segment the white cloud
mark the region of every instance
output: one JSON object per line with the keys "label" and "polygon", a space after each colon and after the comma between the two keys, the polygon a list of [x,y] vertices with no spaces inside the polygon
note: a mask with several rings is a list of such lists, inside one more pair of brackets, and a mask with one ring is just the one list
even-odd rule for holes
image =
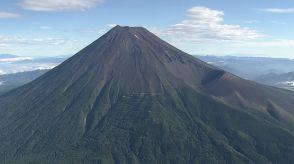
{"label": "white cloud", "polygon": [[10,74],[24,72],[36,70],[41,70],[52,69],[58,65],[60,64],[58,63],[22,63],[24,64],[16,63],[12,63],[9,65],[7,65],[7,68],[1,72],[0,73],[1,74]]}
{"label": "white cloud", "polygon": [[[5,73],[5,71],[1,70],[0,71],[0,75],[6,74]],[[3,84],[3,83],[2,82],[2,84]]]}
{"label": "white cloud", "polygon": [[17,45],[15,44],[22,45],[40,45],[44,44],[49,45],[56,45],[65,44],[68,40],[61,38],[27,38],[12,36],[1,36],[0,34],[0,47],[2,44],[2,47],[10,45]]}
{"label": "white cloud", "polygon": [[22,61],[33,60],[33,58],[29,57],[17,57],[13,58],[6,58],[0,59],[0,63],[5,62],[17,62]]}
{"label": "white cloud", "polygon": [[43,60],[38,60],[38,58],[30,57],[16,57],[12,58],[0,59],[0,65],[1,67],[0,71],[0,75],[3,74],[7,74],[23,72],[37,70],[51,69],[55,67],[60,64],[61,60],[55,58],[57,60],[53,60],[54,58],[51,58],[53,59],[49,61]]}
{"label": "white cloud", "polygon": [[8,44],[0,43],[0,48],[6,48],[10,46]]}
{"label": "white cloud", "polygon": [[256,47],[260,48],[261,47],[265,47],[263,48],[270,47],[277,47],[281,48],[290,47],[294,47],[294,40],[274,40],[270,41],[266,41],[252,42],[245,42],[235,43],[232,45],[243,47],[250,47],[248,48]]}
{"label": "white cloud", "polygon": [[101,0],[21,0],[23,1],[19,4],[24,8],[29,10],[38,11],[50,12],[53,11],[67,11],[78,10],[82,11],[90,8],[95,6],[97,3],[101,3],[103,1]]}
{"label": "white cloud", "polygon": [[259,9],[259,11],[273,13],[283,14],[284,13],[294,13],[294,8],[262,8],[264,9]]}
{"label": "white cloud", "polygon": [[277,84],[283,84],[287,85],[294,86],[294,81],[286,81],[284,82],[280,82]]}
{"label": "white cloud", "polygon": [[210,40],[214,41],[219,40],[246,40],[255,39],[263,36],[256,31],[245,27],[241,27],[240,25],[232,25],[224,23],[224,12],[204,7],[194,7],[190,9],[186,13],[187,18],[179,23],[172,26],[166,29],[160,30],[156,30],[155,32],[162,36],[167,37],[174,41],[180,41],[197,42]]}
{"label": "white cloud", "polygon": [[0,12],[0,19],[5,19],[14,18],[18,18],[21,16],[19,14],[7,12]]}
{"label": "white cloud", "polygon": [[116,24],[108,24],[107,27],[113,28],[114,27],[118,25]]}

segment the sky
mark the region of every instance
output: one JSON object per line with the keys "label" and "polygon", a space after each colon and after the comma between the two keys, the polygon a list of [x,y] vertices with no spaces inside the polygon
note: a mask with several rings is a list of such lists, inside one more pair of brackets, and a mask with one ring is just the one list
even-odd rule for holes
{"label": "sky", "polygon": [[116,25],[129,26],[143,26],[163,39],[178,48],[191,54],[204,55],[215,55],[254,56],[259,56],[283,58],[294,58],[294,23],[293,19],[294,15],[294,0],[288,0],[170,0],[123,0],[125,1],[117,0],[0,0],[0,54],[12,54],[22,56],[32,56],[36,57],[53,56],[73,55]]}

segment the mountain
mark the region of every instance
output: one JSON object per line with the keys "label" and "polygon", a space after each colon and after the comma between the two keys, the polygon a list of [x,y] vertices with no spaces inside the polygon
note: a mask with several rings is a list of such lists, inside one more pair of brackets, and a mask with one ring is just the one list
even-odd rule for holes
{"label": "mountain", "polygon": [[34,71],[30,71],[26,72],[16,73],[10,74],[0,75],[0,95],[10,90],[18,87],[25,84],[30,82],[47,72],[49,70],[36,70]]}
{"label": "mountain", "polygon": [[211,56],[213,55],[203,56],[197,55],[196,57],[208,63],[223,69],[230,72],[247,79],[254,80],[260,76],[271,73],[281,74],[286,73],[293,71],[294,71],[294,60],[292,59],[277,58],[255,57],[250,57],[228,56]]}
{"label": "mountain", "polygon": [[61,64],[30,83],[0,96],[0,157],[4,163],[132,163],[290,163],[294,161],[294,92],[262,85],[242,79],[232,74],[205,63],[179,50],[165,42],[142,27],[126,27],[116,26],[111,30],[75,55]]}
{"label": "mountain", "polygon": [[279,74],[275,73],[271,73],[259,76],[259,77],[255,79],[258,82],[263,83],[265,84],[274,86],[287,89],[294,90],[294,72],[287,72],[289,73]]}

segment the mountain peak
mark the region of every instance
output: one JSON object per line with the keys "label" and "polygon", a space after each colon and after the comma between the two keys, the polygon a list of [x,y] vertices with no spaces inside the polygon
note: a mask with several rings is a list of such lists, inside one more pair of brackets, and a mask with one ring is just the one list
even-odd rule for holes
{"label": "mountain peak", "polygon": [[145,32],[147,31],[144,27],[134,26],[136,27],[128,26],[122,26],[118,25],[114,27],[110,30],[110,32],[121,33],[132,33],[132,34],[145,31]]}
{"label": "mountain peak", "polygon": [[[214,70],[219,71],[219,70],[185,53],[165,42],[155,35],[142,27],[116,26],[89,46],[84,49],[74,57],[74,61],[83,64],[77,65],[78,69],[82,68],[82,71],[89,71],[98,70],[103,73],[104,78],[111,79],[117,83],[121,89],[121,91],[132,92],[158,92],[161,88],[161,82],[171,80],[176,83],[175,80],[170,79],[174,77],[180,81],[184,81],[190,85],[194,86],[200,84],[203,77],[206,73]],[[196,71],[193,67],[198,67]],[[92,76],[97,76],[93,74]]]}
{"label": "mountain peak", "polygon": [[[122,26],[117,25],[109,31],[106,35],[109,35],[111,39],[112,42],[113,40],[113,38],[119,39],[120,42],[123,43],[127,40],[133,39],[138,39],[142,38],[142,36],[146,35],[150,35],[150,32],[146,29],[142,27],[138,27]],[[133,41],[135,40],[131,40]]]}
{"label": "mountain peak", "polygon": [[144,27],[140,26],[125,26],[117,25],[114,27],[112,28],[115,29],[126,30],[135,29],[146,29]]}

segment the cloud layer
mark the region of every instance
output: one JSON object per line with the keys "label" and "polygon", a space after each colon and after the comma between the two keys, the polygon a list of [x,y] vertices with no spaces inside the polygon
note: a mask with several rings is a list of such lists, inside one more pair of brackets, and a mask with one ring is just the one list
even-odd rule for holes
{"label": "cloud layer", "polygon": [[0,47],[4,47],[8,45],[43,45],[41,44],[50,45],[56,45],[65,44],[68,40],[61,38],[27,38],[12,36],[1,36],[0,34]]}
{"label": "cloud layer", "polygon": [[263,12],[276,13],[280,14],[287,13],[294,13],[294,8],[266,8],[262,9],[258,9]]}
{"label": "cloud layer", "polygon": [[5,19],[14,18],[18,18],[21,16],[19,14],[7,12],[0,12],[0,19]]}
{"label": "cloud layer", "polygon": [[187,18],[179,23],[172,26],[166,29],[158,31],[161,36],[165,36],[177,41],[182,40],[193,42],[197,42],[207,40],[239,40],[256,39],[262,36],[256,31],[245,27],[241,27],[240,25],[232,25],[224,23],[224,12],[216,10],[211,9],[206,7],[194,7],[190,9],[186,13]]}
{"label": "cloud layer", "polygon": [[245,42],[235,43],[232,45],[236,45],[242,47],[240,46],[247,47],[264,47],[262,48],[269,47],[278,47],[282,48],[289,47],[294,47],[294,40],[271,40],[271,41],[255,42]]}
{"label": "cloud layer", "polygon": [[5,62],[9,62],[7,63],[14,62],[26,61],[34,59],[31,57],[15,57],[13,58],[6,58],[0,59],[0,63]]}
{"label": "cloud layer", "polygon": [[55,67],[61,63],[66,58],[47,58],[41,59],[43,58],[26,57],[22,57],[14,56],[16,57],[1,58],[0,61],[0,75],[4,74],[8,74],[22,72],[37,70],[50,69],[54,68]]}
{"label": "cloud layer", "polygon": [[23,0],[20,5],[24,8],[29,10],[38,11],[50,12],[53,11],[67,11],[78,10],[82,11],[92,7],[96,5],[95,4],[102,2],[102,0]]}

